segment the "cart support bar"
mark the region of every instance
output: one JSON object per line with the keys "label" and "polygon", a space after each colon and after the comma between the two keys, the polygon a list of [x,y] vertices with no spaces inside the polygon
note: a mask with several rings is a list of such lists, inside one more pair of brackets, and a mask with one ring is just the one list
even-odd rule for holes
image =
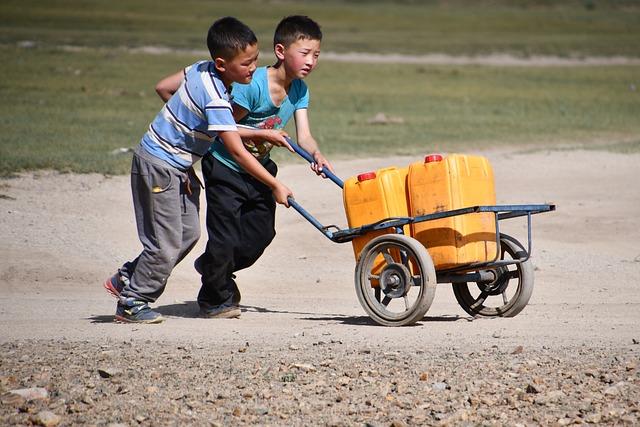
{"label": "cart support bar", "polygon": [[[306,151],[297,144],[289,137],[284,137],[297,154],[298,154],[310,163],[315,163],[313,156]],[[341,188],[343,188],[344,184],[343,181],[334,174],[329,170],[323,167],[322,174],[323,174]]]}
{"label": "cart support bar", "polygon": [[441,274],[437,275],[437,283],[452,283],[481,282],[492,282],[496,280],[496,275],[494,271],[490,270],[481,270],[481,271],[463,274]]}

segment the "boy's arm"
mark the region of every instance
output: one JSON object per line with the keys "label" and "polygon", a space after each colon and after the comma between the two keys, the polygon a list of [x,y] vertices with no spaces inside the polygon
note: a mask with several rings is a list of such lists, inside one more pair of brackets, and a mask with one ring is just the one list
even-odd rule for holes
{"label": "boy's arm", "polygon": [[180,71],[170,75],[162,79],[156,84],[155,89],[156,93],[160,96],[162,100],[166,103],[177,90],[180,86],[184,78],[184,70],[180,70]]}
{"label": "boy's arm", "polygon": [[284,206],[289,207],[287,198],[294,195],[290,189],[285,186],[268,172],[252,154],[247,151],[243,144],[238,132],[232,131],[222,131],[217,133],[224,144],[227,150],[238,164],[248,173],[272,189],[276,201]]}
{"label": "boy's arm", "polygon": [[322,173],[323,168],[327,168],[333,172],[333,168],[332,166],[319,150],[318,145],[311,133],[309,123],[307,109],[297,109],[294,114],[297,139],[300,146],[312,155],[315,161],[310,167],[318,174]]}

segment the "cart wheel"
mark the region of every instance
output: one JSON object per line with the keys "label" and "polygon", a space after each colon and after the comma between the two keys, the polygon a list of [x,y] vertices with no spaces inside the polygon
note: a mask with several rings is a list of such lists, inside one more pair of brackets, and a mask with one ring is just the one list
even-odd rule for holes
{"label": "cart wheel", "polygon": [[[499,317],[513,317],[523,310],[527,304],[532,294],[534,282],[533,268],[530,259],[522,263],[499,267],[493,270],[496,274],[497,279],[491,282],[461,283],[453,284],[454,295],[462,308],[472,316]],[[516,259],[525,258],[527,253],[523,246],[515,239],[502,233],[500,237],[501,253],[501,259]]]}
{"label": "cart wheel", "polygon": [[436,276],[432,260],[424,246],[416,240],[408,236],[396,234],[388,234],[374,238],[363,248],[355,269],[355,287],[360,304],[372,319],[380,325],[389,326],[399,326],[410,325],[422,319],[429,308],[435,296]]}

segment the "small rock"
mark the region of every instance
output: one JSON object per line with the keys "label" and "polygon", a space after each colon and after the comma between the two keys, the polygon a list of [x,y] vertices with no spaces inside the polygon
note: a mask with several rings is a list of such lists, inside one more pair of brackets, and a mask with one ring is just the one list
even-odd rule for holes
{"label": "small rock", "polygon": [[4,394],[1,396],[0,401],[3,405],[17,406],[20,406],[26,403],[26,399],[22,396],[18,394],[8,392]]}
{"label": "small rock", "polygon": [[112,150],[110,154],[115,156],[116,155],[120,155],[135,151],[134,150],[134,149],[130,147],[123,147],[116,149]]}
{"label": "small rock", "polygon": [[402,117],[398,117],[388,116],[383,112],[379,112],[373,117],[368,119],[367,122],[369,124],[378,124],[382,125],[391,124],[400,124],[404,123],[404,119]]}
{"label": "small rock", "polygon": [[29,388],[10,390],[10,393],[18,395],[22,397],[27,401],[34,400],[48,399],[49,395],[48,391],[44,388],[36,387],[32,387],[34,388]]}
{"label": "small rock", "polygon": [[438,391],[442,391],[450,388],[448,384],[444,382],[436,382],[431,385],[432,389]]}
{"label": "small rock", "polygon": [[528,384],[525,391],[530,394],[538,394],[540,391],[536,386],[532,384]]}
{"label": "small rock", "polygon": [[150,396],[154,394],[158,393],[159,390],[158,387],[154,386],[148,386],[145,388],[145,392],[147,396]]}
{"label": "small rock", "polygon": [[254,410],[256,415],[265,415],[269,413],[269,412],[268,408],[264,407],[256,407]]}
{"label": "small rock", "polygon": [[61,417],[50,411],[42,411],[33,416],[31,420],[34,424],[46,427],[57,426],[61,421]]}
{"label": "small rock", "polygon": [[18,47],[23,48],[30,49],[28,48],[33,48],[36,46],[36,42],[35,41],[27,40],[22,40],[24,41],[20,41],[17,43]]}
{"label": "small rock", "polygon": [[309,364],[299,363],[295,363],[291,365],[293,367],[301,370],[305,372],[314,372],[317,370],[316,369],[313,365]]}
{"label": "small rock", "polygon": [[429,376],[428,372],[422,372],[419,377],[419,380],[422,381],[427,381],[429,377]]}
{"label": "small rock", "polygon": [[625,386],[625,382],[620,382],[612,386],[606,388],[603,392],[605,395],[614,396],[620,394],[622,390]]}
{"label": "small rock", "polygon": [[521,354],[523,351],[523,346],[519,345],[520,346],[515,347],[511,354],[515,355],[516,354]]}
{"label": "small rock", "polygon": [[122,372],[120,370],[113,368],[99,368],[98,370],[98,374],[103,378],[110,378],[118,375]]}

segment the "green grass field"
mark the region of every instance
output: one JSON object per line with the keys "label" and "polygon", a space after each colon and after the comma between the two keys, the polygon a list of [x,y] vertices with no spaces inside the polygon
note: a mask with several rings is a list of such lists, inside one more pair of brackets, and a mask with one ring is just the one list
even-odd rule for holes
{"label": "green grass field", "polygon": [[[531,54],[640,56],[640,8],[633,2],[556,2],[552,1],[484,2],[355,1],[345,2],[245,2],[240,9],[236,2],[157,2],[55,1],[43,2],[10,0],[0,3],[0,95],[3,101],[0,105],[0,175],[6,176],[18,171],[45,168],[74,172],[127,173],[130,157],[110,154],[115,149],[135,146],[162,104],[152,89],[157,80],[200,57],[178,51],[160,55],[130,53],[122,47],[166,46],[178,49],[204,49],[202,38],[213,17],[234,13],[254,28],[261,40],[268,40],[274,25],[284,14],[307,13],[324,24],[323,50],[335,52],[361,51],[366,52],[477,54],[499,52],[525,56]],[[307,79],[312,95],[310,115],[314,134],[330,158],[471,150],[502,146],[519,146],[526,150],[542,146],[581,146],[627,152],[640,150],[640,66],[558,67],[548,68],[337,63],[321,59],[319,68]],[[401,124],[373,125],[367,121],[379,112],[402,120]],[[267,41],[262,46],[264,61],[272,57]],[[278,152],[277,160],[295,160]],[[68,45],[84,48],[79,50],[60,49]]]}

